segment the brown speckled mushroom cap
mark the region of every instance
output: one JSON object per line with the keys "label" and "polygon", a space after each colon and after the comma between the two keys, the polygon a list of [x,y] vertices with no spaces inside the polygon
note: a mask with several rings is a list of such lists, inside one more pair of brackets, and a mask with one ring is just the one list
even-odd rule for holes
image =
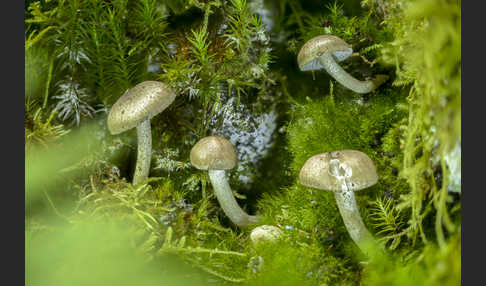
{"label": "brown speckled mushroom cap", "polygon": [[[302,185],[318,189],[325,190],[339,191],[342,190],[342,181],[332,174],[337,171],[342,175],[347,176],[347,186],[352,191],[357,191],[371,186],[377,183],[378,177],[375,166],[370,158],[363,152],[352,150],[340,150],[316,155],[309,158],[301,169],[299,176]],[[332,170],[340,165],[347,167],[347,175],[343,168],[338,168],[342,170]]]}
{"label": "brown speckled mushroom cap", "polygon": [[191,150],[190,155],[191,164],[198,169],[203,170],[225,170],[234,168],[237,162],[237,154],[233,145],[227,139],[215,136],[209,136],[204,138],[203,138],[196,143]]}
{"label": "brown speckled mushroom cap", "polygon": [[174,100],[176,95],[166,84],[156,81],[145,81],[138,84],[124,93],[112,107],[108,115],[108,128],[111,134],[115,135],[135,127],[145,120],[150,119],[168,107]]}
{"label": "brown speckled mushroom cap", "polygon": [[299,67],[301,71],[318,70],[323,68],[321,62],[320,64],[319,57],[323,54],[329,52],[333,55],[337,62],[339,62],[347,58],[351,55],[353,51],[350,45],[349,45],[340,38],[332,35],[321,35],[311,39],[304,44],[300,50],[297,59]]}

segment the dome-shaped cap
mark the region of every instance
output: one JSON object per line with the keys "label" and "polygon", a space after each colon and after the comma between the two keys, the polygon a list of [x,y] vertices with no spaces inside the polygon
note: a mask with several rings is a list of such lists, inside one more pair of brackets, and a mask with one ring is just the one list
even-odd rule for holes
{"label": "dome-shaped cap", "polygon": [[120,97],[116,103],[112,107],[108,115],[108,128],[111,134],[117,134],[133,128],[135,127],[145,120],[150,119],[168,107],[174,100],[176,95],[166,84],[156,81],[145,81],[126,91],[124,95]]}
{"label": "dome-shaped cap", "polygon": [[339,62],[347,58],[351,55],[353,51],[350,45],[349,45],[344,41],[340,38],[332,35],[321,35],[311,39],[304,44],[300,50],[297,59],[299,67],[301,71],[318,70],[323,68],[321,62],[320,64],[319,58],[322,54],[330,52],[338,62]]}
{"label": "dome-shaped cap", "polygon": [[352,191],[357,191],[371,186],[377,183],[378,177],[375,166],[370,158],[362,152],[353,150],[340,150],[316,155],[309,158],[301,169],[299,176],[301,183],[305,186],[311,187],[323,190],[327,190],[338,191],[342,190],[342,177],[346,178],[347,187]]}
{"label": "dome-shaped cap", "polygon": [[215,136],[209,136],[204,138],[203,138],[196,143],[191,150],[190,155],[191,164],[198,169],[205,170],[225,170],[234,168],[237,162],[237,154],[233,145],[227,139]]}

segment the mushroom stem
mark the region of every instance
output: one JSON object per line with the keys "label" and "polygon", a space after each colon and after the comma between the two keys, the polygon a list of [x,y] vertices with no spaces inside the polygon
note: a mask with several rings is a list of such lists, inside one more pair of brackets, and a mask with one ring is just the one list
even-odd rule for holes
{"label": "mushroom stem", "polygon": [[354,186],[348,181],[352,174],[352,169],[350,168],[344,163],[337,159],[331,159],[329,173],[337,179],[341,184],[341,191],[334,191],[336,202],[342,218],[348,232],[353,240],[366,255],[369,255],[370,251],[369,247],[373,246],[374,240],[371,234],[367,229],[363,222],[359,212],[355,197],[354,192],[348,185]]}
{"label": "mushroom stem", "polygon": [[256,223],[259,217],[249,215],[241,209],[236,200],[225,176],[225,170],[208,170],[208,172],[214,191],[219,203],[222,208],[224,212],[230,219],[234,224],[240,227],[245,227],[252,223]]}
{"label": "mushroom stem", "polygon": [[148,177],[150,168],[151,156],[152,139],[151,132],[150,120],[148,119],[141,122],[136,128],[138,141],[137,160],[134,174],[133,179],[133,185],[137,185],[143,183]]}
{"label": "mushroom stem", "polygon": [[351,192],[347,187],[343,187],[342,191],[338,192],[334,192],[337,205],[344,223],[348,232],[353,240],[364,253],[368,253],[366,246],[369,242],[373,240],[372,236],[365,226],[359,213],[353,190]]}
{"label": "mushroom stem", "polygon": [[344,86],[355,92],[363,94],[370,92],[375,89],[388,79],[388,75],[377,75],[373,80],[363,81],[358,80],[345,71],[335,60],[331,53],[323,53],[319,58],[320,62],[326,71],[337,81]]}

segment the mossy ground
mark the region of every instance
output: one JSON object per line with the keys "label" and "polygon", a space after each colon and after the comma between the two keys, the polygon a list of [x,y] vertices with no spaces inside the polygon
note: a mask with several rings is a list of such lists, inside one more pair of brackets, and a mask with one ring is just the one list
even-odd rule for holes
{"label": "mossy ground", "polygon": [[[460,193],[448,192],[455,175],[449,159],[460,138],[460,6],[456,1],[423,0],[409,1],[278,1],[178,1],[136,1],[53,0],[28,2],[26,13],[26,242],[28,279],[43,281],[77,281],[82,284],[83,271],[125,286],[136,276],[147,275],[140,285],[160,282],[168,277],[176,283],[271,285],[457,285],[460,280]],[[297,176],[306,159],[319,153],[352,148],[366,153],[376,164],[379,180],[376,185],[355,194],[365,225],[382,243],[387,254],[379,252],[369,261],[348,236],[332,193],[301,186]],[[261,215],[260,223],[281,227],[284,236],[277,242],[253,245],[248,237],[252,228],[238,229],[225,217],[213,194],[207,173],[191,167],[188,154],[196,141],[210,134],[248,134],[233,140],[255,160],[241,163],[242,169],[229,172],[231,184],[243,209]],[[151,120],[154,147],[150,182],[136,188],[130,184],[136,153],[135,130],[112,137],[106,129],[106,113],[113,102],[128,88],[143,80],[163,80],[179,94],[173,105]],[[378,73],[389,75],[391,79],[371,94],[359,95],[344,88],[323,72],[299,72],[296,60],[298,50],[308,39],[321,34],[334,34],[352,45],[357,54],[342,63],[343,68],[361,81]],[[58,249],[42,246],[60,241]],[[71,249],[67,255],[60,255],[61,249]],[[226,104],[228,112],[218,113]],[[107,261],[91,265],[90,261]]]}

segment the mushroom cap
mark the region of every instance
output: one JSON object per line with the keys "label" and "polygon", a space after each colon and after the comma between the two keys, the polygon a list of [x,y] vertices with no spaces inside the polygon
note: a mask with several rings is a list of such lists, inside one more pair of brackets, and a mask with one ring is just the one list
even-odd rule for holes
{"label": "mushroom cap", "polygon": [[320,63],[319,58],[322,54],[330,52],[333,55],[337,62],[343,61],[351,55],[353,51],[350,45],[340,38],[333,35],[321,35],[313,38],[306,42],[302,47],[299,52],[297,59],[299,67],[301,71],[318,70],[323,68],[322,64]]}
{"label": "mushroom cap", "polygon": [[250,235],[250,237],[251,241],[255,244],[266,241],[269,242],[274,242],[281,238],[282,234],[283,234],[282,230],[277,227],[269,225],[262,225],[253,229]]}
{"label": "mushroom cap", "polygon": [[115,135],[135,127],[145,120],[150,119],[164,110],[174,101],[176,94],[164,83],[156,81],[145,81],[138,84],[124,93],[112,107],[108,115],[108,128],[111,134]]}
{"label": "mushroom cap", "polygon": [[347,186],[350,191],[357,191],[369,187],[377,183],[378,177],[373,161],[364,153],[356,150],[340,150],[316,155],[309,158],[301,169],[299,176],[302,185],[323,190],[342,191],[342,177],[346,178]]}
{"label": "mushroom cap", "polygon": [[190,155],[191,164],[198,169],[203,170],[225,170],[234,168],[237,162],[237,154],[233,145],[227,139],[215,136],[209,136],[204,138],[203,138],[196,143],[191,150]]}

